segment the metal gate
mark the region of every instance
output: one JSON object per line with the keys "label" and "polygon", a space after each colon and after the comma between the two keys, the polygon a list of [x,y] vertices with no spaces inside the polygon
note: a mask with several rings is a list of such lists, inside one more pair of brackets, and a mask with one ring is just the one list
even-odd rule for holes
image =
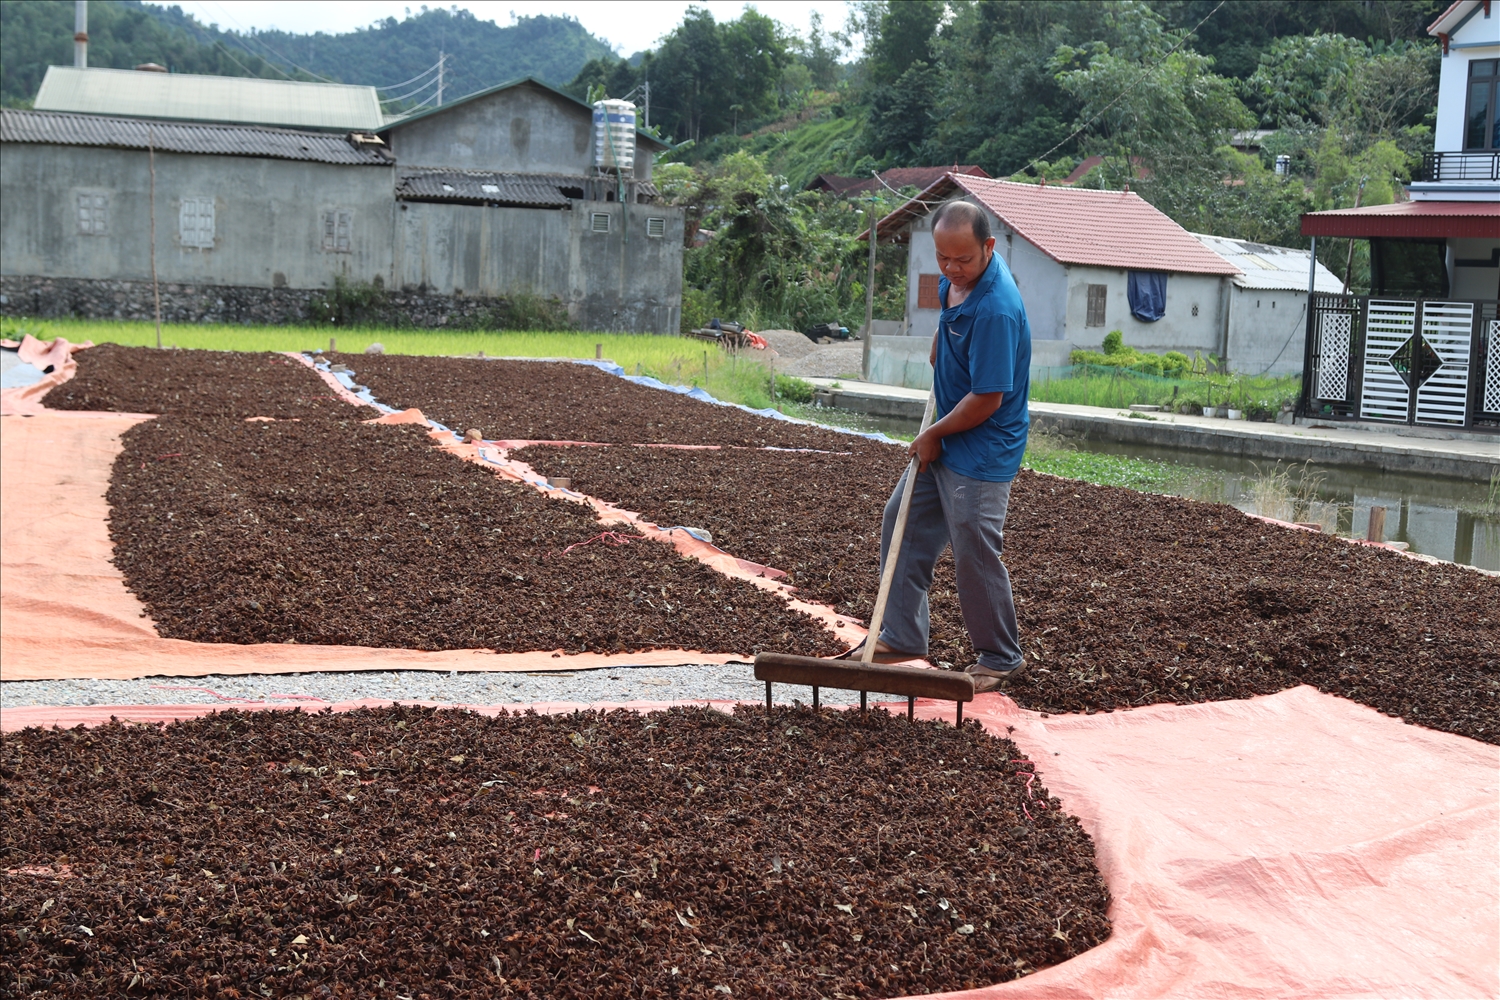
{"label": "metal gate", "polygon": [[1423,302],[1422,307],[1422,334],[1411,381],[1416,388],[1415,423],[1424,424],[1463,426],[1466,422],[1469,391],[1470,360],[1474,313],[1473,302]]}
{"label": "metal gate", "polygon": [[1407,422],[1410,408],[1411,387],[1408,381],[1412,367],[1417,315],[1417,302],[1409,300],[1384,300],[1370,299],[1367,307],[1360,414],[1362,419]]}
{"label": "metal gate", "polygon": [[1492,426],[1500,421],[1500,319],[1495,301],[1437,301],[1316,294],[1308,325],[1307,376],[1304,382],[1306,413],[1324,418],[1365,420],[1453,427]]}

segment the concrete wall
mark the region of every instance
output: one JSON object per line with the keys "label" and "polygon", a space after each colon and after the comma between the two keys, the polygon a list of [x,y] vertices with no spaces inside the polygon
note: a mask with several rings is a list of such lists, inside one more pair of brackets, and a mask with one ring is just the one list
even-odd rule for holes
{"label": "concrete wall", "polygon": [[[1218,276],[1174,273],[1168,275],[1166,314],[1155,323],[1142,322],[1131,314],[1128,301],[1128,272],[1121,269],[1074,266],[1068,267],[1066,319],[1067,338],[1082,348],[1098,351],[1107,332],[1121,330],[1126,344],[1143,351],[1158,352],[1176,350],[1191,354],[1193,350],[1223,354],[1223,314],[1228,280]],[[1108,288],[1104,325],[1087,328],[1087,287],[1091,284],[1103,284]]]}
{"label": "concrete wall", "polygon": [[882,384],[904,386],[909,388],[928,389],[932,384],[932,369],[929,362],[932,340],[930,334],[926,336],[874,336],[870,346],[870,368],[869,381]]}
{"label": "concrete wall", "polygon": [[[502,297],[523,291],[563,300],[575,325],[588,329],[676,333],[681,315],[683,216],[681,209],[629,204],[628,227],[622,228],[620,204],[575,201],[570,211],[406,203],[394,200],[394,169],[384,166],[348,166],[246,157],[159,153],[156,157],[157,270],[161,283],[208,288],[318,289],[328,287],[340,273],[356,281],[382,280],[389,290],[410,286],[446,295]],[[145,152],[7,142],[0,145],[0,275],[117,282],[150,282],[150,175]],[[184,197],[214,199],[213,247],[183,246],[178,214]],[[322,214],[326,209],[352,213],[348,252],[323,250]],[[104,197],[108,224],[99,235],[79,231],[79,196]],[[610,233],[592,233],[591,216],[597,212],[611,216]],[[666,218],[665,237],[647,237],[646,218]],[[88,295],[69,293],[81,309],[95,300]],[[277,309],[251,296],[250,310]],[[97,301],[124,301],[112,291]]]}
{"label": "concrete wall", "polygon": [[[575,202],[572,210],[558,211],[416,203],[404,204],[399,212],[397,263],[399,286],[418,286],[453,295],[492,295],[523,292],[562,299],[574,324],[587,329],[674,333],[679,329],[682,280],[683,210],[656,206]],[[666,218],[666,235],[661,239],[646,236],[647,218]],[[593,233],[591,216],[603,212],[611,216],[609,233]],[[622,209],[629,223],[622,227]]]}
{"label": "concrete wall", "polygon": [[1307,316],[1305,291],[1248,289],[1230,285],[1230,332],[1228,358],[1231,371],[1243,374],[1262,374],[1281,375],[1301,372],[1303,366]]}
{"label": "concrete wall", "polygon": [[[156,153],[156,260],[161,282],[240,286],[325,288],[339,272],[367,281],[378,275],[390,282],[394,170],[383,166],[351,166],[245,157]],[[150,174],[146,152],[7,142],[0,145],[0,274],[136,280],[150,280]],[[185,196],[214,199],[214,240],[211,249],[182,246],[178,212]],[[350,251],[334,252],[322,249],[322,212],[331,208],[352,212]],[[104,196],[108,223],[103,234],[80,233],[78,206],[80,195]]]}
{"label": "concrete wall", "polygon": [[[402,167],[433,167],[531,173],[587,174],[593,167],[592,110],[543,87],[521,84],[420,118],[406,125],[395,125],[384,133]],[[638,138],[634,176],[645,181],[651,177],[652,149]]]}

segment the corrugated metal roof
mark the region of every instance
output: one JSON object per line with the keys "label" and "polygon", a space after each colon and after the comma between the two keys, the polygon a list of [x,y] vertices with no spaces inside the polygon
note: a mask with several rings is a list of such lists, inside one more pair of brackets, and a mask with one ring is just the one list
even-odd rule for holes
{"label": "corrugated metal roof", "polygon": [[[528,174],[465,170],[428,170],[401,175],[397,183],[396,196],[402,200],[562,208],[568,206],[571,200],[583,199],[590,177],[554,174]],[[630,182],[636,192],[653,199],[657,196],[656,189],[648,182]]]}
{"label": "corrugated metal roof", "polygon": [[1129,269],[1226,275],[1238,274],[1240,270],[1192,237],[1190,233],[1134,193],[1037,185],[951,174],[947,177],[960,190],[966,191],[1021,236],[1060,263]]}
{"label": "corrugated metal roof", "polygon": [[33,105],[38,110],[161,119],[241,123],[349,131],[377,131],[385,126],[374,87],[235,77],[50,66]]}
{"label": "corrugated metal roof", "polygon": [[1362,238],[1500,238],[1500,202],[1461,201],[1409,201],[1354,209],[1332,210],[1304,214],[1301,218],[1302,235]]}
{"label": "corrugated metal roof", "polygon": [[158,150],[168,152],[261,157],[352,165],[392,165],[387,147],[352,143],[346,136],[321,132],[306,132],[251,126],[166,122],[88,115],[0,108],[0,141],[105,147],[146,150],[149,142]]}
{"label": "corrugated metal roof", "polygon": [[[1310,251],[1262,244],[1203,234],[1191,234],[1217,255],[1239,267],[1242,273],[1231,279],[1238,287],[1268,290],[1306,290],[1308,284]],[[1338,294],[1343,292],[1343,282],[1319,262],[1316,273],[1315,291]]]}

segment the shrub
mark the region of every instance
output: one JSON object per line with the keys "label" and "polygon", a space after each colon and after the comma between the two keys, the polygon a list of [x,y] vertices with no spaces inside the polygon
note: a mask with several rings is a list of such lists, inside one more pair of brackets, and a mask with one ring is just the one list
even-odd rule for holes
{"label": "shrub", "polygon": [[1105,355],[1118,355],[1124,350],[1123,339],[1123,333],[1119,330],[1113,330],[1106,335],[1103,341],[1102,350]]}
{"label": "shrub", "polygon": [[778,396],[797,403],[811,403],[814,396],[814,386],[809,382],[790,376],[777,374],[775,378],[775,385]]}
{"label": "shrub", "polygon": [[1162,355],[1162,374],[1168,377],[1180,377],[1187,373],[1191,365],[1191,361],[1184,353],[1176,351],[1169,351]]}

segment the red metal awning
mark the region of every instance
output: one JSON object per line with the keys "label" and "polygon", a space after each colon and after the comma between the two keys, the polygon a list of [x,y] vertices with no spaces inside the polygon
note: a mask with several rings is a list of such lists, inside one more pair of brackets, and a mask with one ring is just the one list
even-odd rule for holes
{"label": "red metal awning", "polygon": [[1307,236],[1370,238],[1500,238],[1500,202],[1412,201],[1369,207],[1308,213],[1301,216],[1301,234]]}

